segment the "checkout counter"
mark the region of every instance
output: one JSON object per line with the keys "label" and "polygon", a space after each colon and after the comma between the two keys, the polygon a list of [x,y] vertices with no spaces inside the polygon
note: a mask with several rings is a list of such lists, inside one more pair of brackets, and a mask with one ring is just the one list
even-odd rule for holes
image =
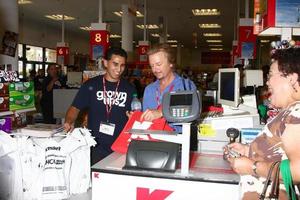
{"label": "checkout counter", "polygon": [[[183,107],[191,103],[190,111],[194,111],[192,103],[197,103],[194,95],[191,101],[187,99],[183,99],[174,92],[174,96],[170,96],[167,98],[163,97],[163,112],[164,116],[168,121],[177,122],[182,125],[182,134],[175,133],[170,135],[153,133],[149,132],[152,138],[181,144],[182,148],[181,153],[181,163],[174,173],[153,170],[131,169],[123,168],[126,164],[126,155],[117,153],[113,153],[109,156],[92,166],[92,199],[95,200],[99,198],[108,199],[138,199],[136,200],[151,199],[159,200],[162,199],[198,199],[202,197],[206,199],[231,199],[229,200],[239,199],[239,175],[234,172],[227,161],[223,159],[222,146],[214,145],[212,148],[220,151],[206,151],[202,146],[199,152],[189,152],[190,140],[190,122],[196,118],[190,120],[189,115],[181,114],[176,111],[176,107]],[[229,140],[224,132],[220,132],[214,136],[226,144]],[[247,121],[254,120],[253,116],[244,113]],[[207,118],[206,123],[214,124],[213,119]],[[199,119],[200,113],[187,112],[194,115]],[[207,142],[211,142],[215,139],[206,136]],[[176,103],[172,102],[172,98],[177,98]],[[201,103],[197,108],[201,111]],[[177,104],[182,100],[182,105]],[[198,98],[198,103],[201,102]],[[142,131],[145,135],[145,130]],[[219,127],[222,129],[226,127]]]}

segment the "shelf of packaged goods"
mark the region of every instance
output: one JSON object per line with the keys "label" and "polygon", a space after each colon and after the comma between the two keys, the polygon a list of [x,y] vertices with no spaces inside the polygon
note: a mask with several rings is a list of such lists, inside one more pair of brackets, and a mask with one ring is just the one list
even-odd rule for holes
{"label": "shelf of packaged goods", "polygon": [[12,111],[8,111],[0,112],[0,117],[11,115],[16,114],[27,112],[33,111],[37,110],[34,108],[26,108],[28,109],[23,109]]}

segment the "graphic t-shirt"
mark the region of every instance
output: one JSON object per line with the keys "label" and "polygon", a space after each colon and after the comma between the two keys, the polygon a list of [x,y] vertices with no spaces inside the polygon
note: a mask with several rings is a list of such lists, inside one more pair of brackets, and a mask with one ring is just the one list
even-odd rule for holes
{"label": "graphic t-shirt", "polygon": [[[96,147],[101,148],[101,153],[111,154],[112,150],[110,148],[112,144],[119,135],[126,123],[128,119],[126,115],[126,111],[131,111],[131,103],[133,95],[136,91],[134,87],[125,79],[121,79],[118,87],[116,91],[117,82],[110,82],[105,79],[106,91],[104,95],[103,79],[103,75],[91,79],[82,85],[73,102],[72,105],[80,110],[84,109],[88,109],[88,128],[92,131],[92,135],[96,138],[97,143],[98,143]],[[100,122],[106,122],[111,123],[115,125],[115,129],[113,135],[109,135],[99,132]],[[106,104],[111,102],[112,106],[109,116],[107,114],[107,109]]]}

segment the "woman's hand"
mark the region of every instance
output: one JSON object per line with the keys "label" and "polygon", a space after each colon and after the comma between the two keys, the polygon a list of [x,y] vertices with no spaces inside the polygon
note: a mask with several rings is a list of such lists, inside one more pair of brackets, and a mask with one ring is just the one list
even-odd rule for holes
{"label": "woman's hand", "polygon": [[247,157],[243,156],[238,158],[228,157],[228,161],[229,161],[232,168],[235,172],[241,175],[252,175],[253,173],[252,167],[254,163],[255,162]]}
{"label": "woman's hand", "polygon": [[141,119],[139,120],[152,121],[154,120],[162,117],[162,112],[161,110],[147,109],[146,112],[145,110],[141,116]]}
{"label": "woman's hand", "polygon": [[237,152],[243,156],[248,156],[249,154],[249,145],[238,143],[232,143],[227,145],[228,148],[232,149]]}

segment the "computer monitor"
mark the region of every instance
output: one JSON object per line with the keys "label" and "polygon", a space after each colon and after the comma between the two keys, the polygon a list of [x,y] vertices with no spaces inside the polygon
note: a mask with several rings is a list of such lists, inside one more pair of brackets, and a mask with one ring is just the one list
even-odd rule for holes
{"label": "computer monitor", "polygon": [[233,107],[238,107],[239,103],[240,91],[240,76],[239,69],[237,68],[221,68],[223,69],[219,69],[218,82],[218,93],[217,97],[219,105],[220,104],[225,105]]}

